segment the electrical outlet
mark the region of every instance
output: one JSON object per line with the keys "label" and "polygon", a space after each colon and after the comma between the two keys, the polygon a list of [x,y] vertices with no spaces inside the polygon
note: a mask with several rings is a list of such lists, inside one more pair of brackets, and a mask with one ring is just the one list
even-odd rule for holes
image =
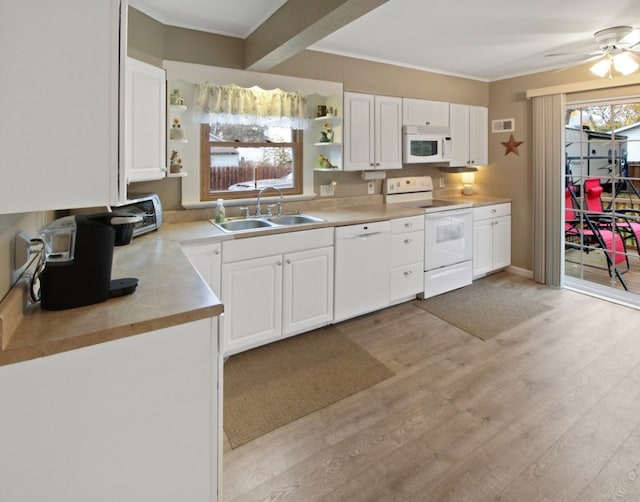
{"label": "electrical outlet", "polygon": [[439,188],[446,188],[445,179],[442,177],[440,177],[439,180]]}
{"label": "electrical outlet", "polygon": [[370,194],[370,195],[375,193],[375,185],[373,180],[369,180],[367,186],[368,190],[368,194]]}

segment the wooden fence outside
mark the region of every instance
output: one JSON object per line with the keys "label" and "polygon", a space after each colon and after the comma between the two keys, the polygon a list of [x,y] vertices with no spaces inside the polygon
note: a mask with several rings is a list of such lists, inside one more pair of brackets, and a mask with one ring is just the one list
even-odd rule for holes
{"label": "wooden fence outside", "polygon": [[[254,180],[254,167],[250,166],[225,166],[223,167],[211,167],[210,188],[212,192],[227,190],[232,184],[250,182]],[[290,167],[286,166],[260,165],[255,168],[255,179],[257,180],[281,178],[288,174]]]}

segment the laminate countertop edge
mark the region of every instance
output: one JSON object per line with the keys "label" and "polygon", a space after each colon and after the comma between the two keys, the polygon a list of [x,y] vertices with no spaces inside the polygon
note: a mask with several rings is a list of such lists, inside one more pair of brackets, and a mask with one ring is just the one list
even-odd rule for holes
{"label": "laminate countertop edge", "polygon": [[202,319],[219,316],[224,310],[222,303],[205,283],[182,251],[179,243],[171,239],[163,239],[159,231],[135,239],[130,245],[115,248],[112,277],[135,277],[139,279],[139,285],[133,294],[82,307],[59,311],[47,311],[28,301],[26,280],[19,281],[0,303],[0,326],[2,345],[0,349],[0,366],[25,361],[174,326]]}

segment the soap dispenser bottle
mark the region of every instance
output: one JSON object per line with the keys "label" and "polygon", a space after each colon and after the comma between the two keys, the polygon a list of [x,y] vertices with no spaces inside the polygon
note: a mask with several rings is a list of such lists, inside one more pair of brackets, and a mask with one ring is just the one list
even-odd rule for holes
{"label": "soap dispenser bottle", "polygon": [[223,222],[225,219],[225,210],[224,206],[223,199],[218,199],[217,202],[215,217],[215,221],[218,223]]}

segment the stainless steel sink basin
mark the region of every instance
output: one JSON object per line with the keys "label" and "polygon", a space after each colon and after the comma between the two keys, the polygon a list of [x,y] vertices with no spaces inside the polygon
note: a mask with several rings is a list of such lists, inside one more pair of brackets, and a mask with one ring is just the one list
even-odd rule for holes
{"label": "stainless steel sink basin", "polygon": [[210,220],[215,226],[228,233],[240,232],[282,227],[295,225],[312,223],[325,221],[325,220],[306,214],[292,214],[290,215],[281,215],[233,219],[218,223],[213,220]]}
{"label": "stainless steel sink basin", "polygon": [[247,230],[253,230],[263,228],[270,228],[274,226],[274,225],[267,221],[263,219],[243,219],[239,220],[228,220],[223,222],[217,223],[213,223],[224,231],[233,232]]}
{"label": "stainless steel sink basin", "polygon": [[291,215],[286,215],[272,216],[267,218],[269,221],[278,225],[295,225],[299,224],[312,223],[325,221],[319,218],[304,214],[295,214]]}

